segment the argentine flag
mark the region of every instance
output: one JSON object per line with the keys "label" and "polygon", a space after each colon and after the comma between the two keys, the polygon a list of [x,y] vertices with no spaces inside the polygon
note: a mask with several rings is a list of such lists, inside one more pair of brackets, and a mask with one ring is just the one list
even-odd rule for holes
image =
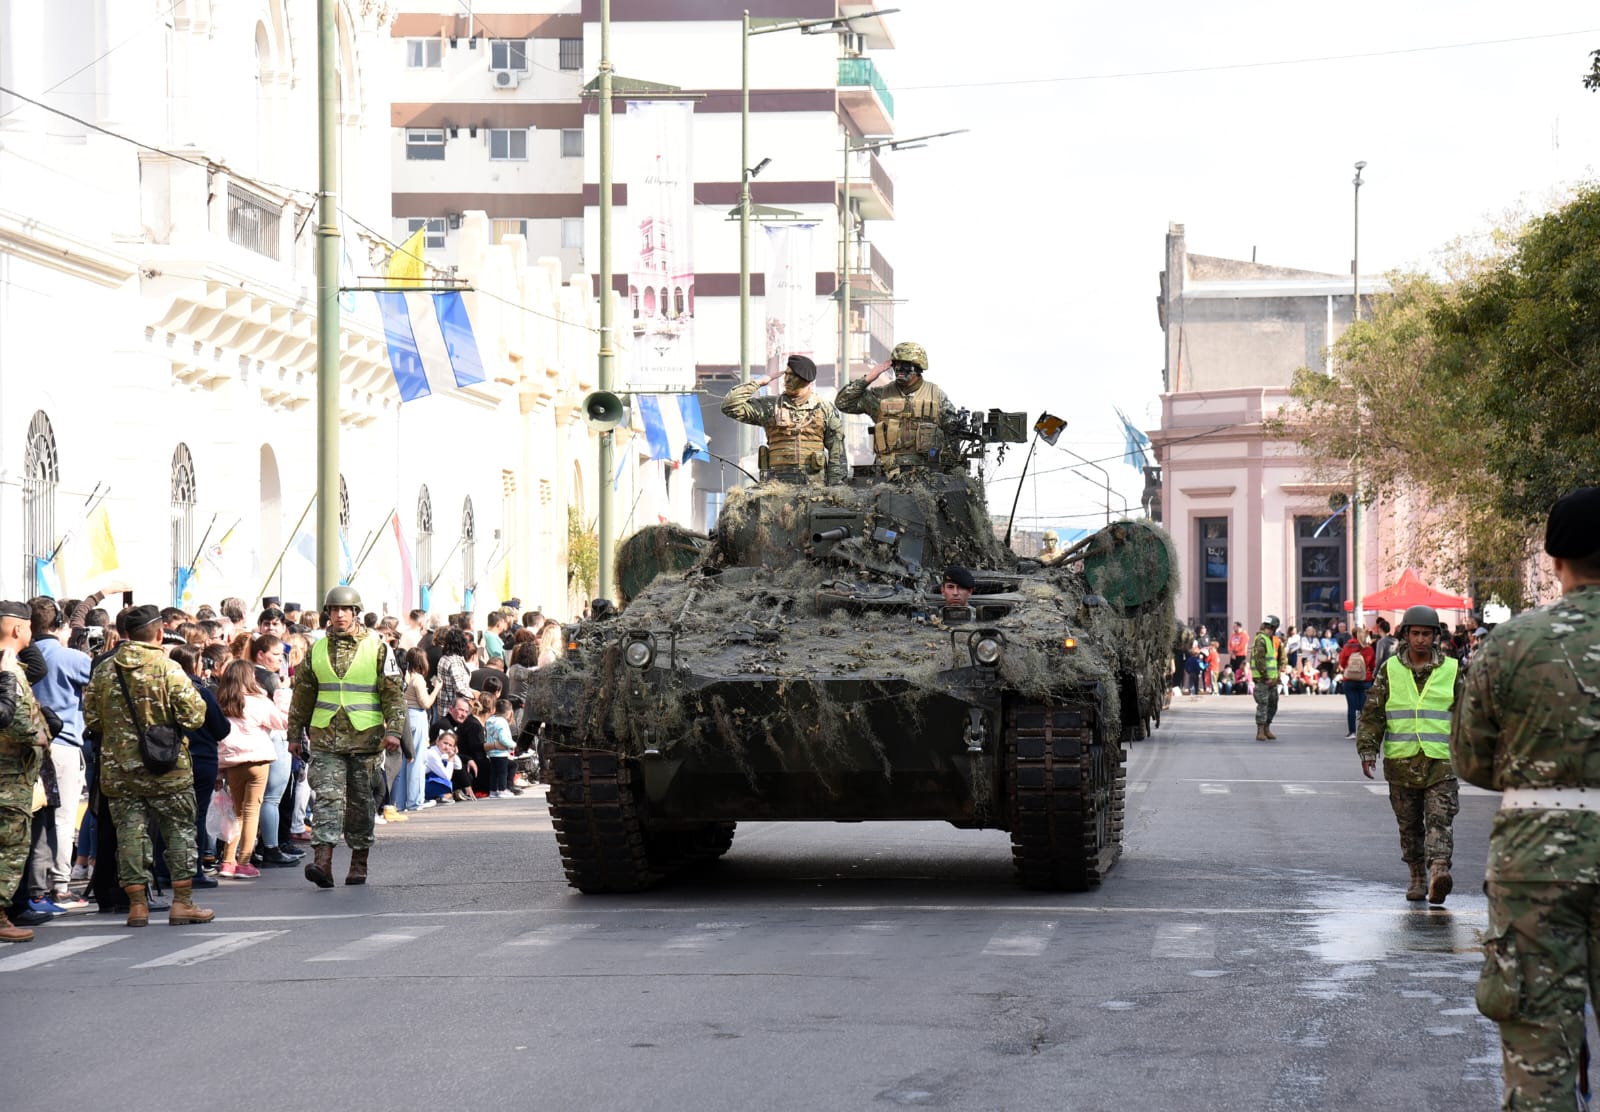
{"label": "argentine flag", "polygon": [[677,394],[642,394],[636,396],[652,459],[663,459],[681,463],[693,459],[709,461],[710,457],[704,452],[707,444],[698,398],[692,393]]}
{"label": "argentine flag", "polygon": [[403,403],[483,382],[486,378],[476,345],[471,323],[460,293],[384,292],[376,294],[382,315],[392,370]]}

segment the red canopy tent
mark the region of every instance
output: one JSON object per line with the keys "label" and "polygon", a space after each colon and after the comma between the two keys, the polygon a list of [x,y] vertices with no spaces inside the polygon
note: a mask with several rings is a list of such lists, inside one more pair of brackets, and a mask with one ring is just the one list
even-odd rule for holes
{"label": "red canopy tent", "polygon": [[1371,611],[1391,610],[1402,611],[1413,605],[1426,605],[1436,609],[1473,610],[1473,600],[1469,597],[1450,594],[1427,585],[1416,570],[1407,567],[1393,586],[1365,596],[1362,601],[1363,609]]}

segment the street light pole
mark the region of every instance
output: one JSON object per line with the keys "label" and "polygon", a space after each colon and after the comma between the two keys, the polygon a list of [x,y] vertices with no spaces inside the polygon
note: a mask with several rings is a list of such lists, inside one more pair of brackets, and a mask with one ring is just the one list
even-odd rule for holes
{"label": "street light pole", "polygon": [[[609,54],[610,38],[610,0],[600,0],[600,58],[598,72],[599,116],[599,243],[600,257],[598,391],[611,392],[614,387],[614,354],[611,234],[612,230],[612,144],[613,140],[612,67]],[[614,434],[608,427],[600,432],[598,455],[597,537],[599,550],[597,596],[603,598],[615,598],[612,592],[614,509],[612,490]]]}
{"label": "street light pole", "polygon": [[339,584],[341,569],[339,532],[340,416],[340,376],[339,233],[337,216],[339,83],[337,69],[336,0],[319,0],[317,32],[318,83],[319,211],[316,233],[317,322],[317,458],[316,563],[318,606],[331,588]]}
{"label": "street light pole", "polygon": [[[1350,519],[1352,562],[1353,626],[1364,626],[1365,620],[1363,604],[1364,580],[1363,519],[1359,470],[1360,459],[1359,448],[1355,457],[1355,471],[1352,478],[1352,497]],[[1353,324],[1361,321],[1359,262],[1359,192],[1363,183],[1361,174],[1367,163],[1358,160],[1355,164],[1354,191],[1354,243],[1352,267],[1353,275]]]}

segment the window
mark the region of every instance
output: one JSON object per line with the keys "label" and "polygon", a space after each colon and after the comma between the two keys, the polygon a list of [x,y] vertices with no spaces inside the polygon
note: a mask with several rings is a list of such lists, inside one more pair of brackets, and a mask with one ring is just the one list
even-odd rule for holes
{"label": "window", "polygon": [[281,213],[280,207],[269,199],[230,181],[227,192],[227,222],[229,239],[233,243],[275,260],[279,258],[279,225]]}
{"label": "window", "polygon": [[583,55],[583,40],[579,38],[561,38],[559,42],[559,66],[561,70],[572,71],[581,70]]}
{"label": "window", "polygon": [[527,159],[527,146],[528,134],[526,129],[489,129],[489,147],[491,160],[500,161],[522,161]]}
{"label": "window", "polygon": [[528,67],[526,55],[527,41],[519,39],[499,39],[491,41],[491,70],[507,70],[526,71]]}
{"label": "window", "polygon": [[583,219],[579,217],[562,218],[561,225],[561,246],[565,249],[582,249],[584,245],[584,232]]}
{"label": "window", "polygon": [[433,517],[430,492],[424,484],[419,493],[417,508],[416,576],[419,584],[426,585],[433,580],[432,550],[433,528]]}
{"label": "window", "polygon": [[438,38],[406,39],[407,61],[407,68],[440,68],[442,59],[442,40]]}
{"label": "window", "polygon": [[1201,518],[1196,521],[1200,545],[1199,588],[1198,606],[1201,621],[1213,636],[1225,638],[1229,628],[1228,607],[1229,549],[1228,518]]}
{"label": "window", "polygon": [[446,218],[411,218],[407,220],[407,238],[421,228],[425,226],[427,230],[424,242],[424,250],[443,250],[446,245]]}
{"label": "window", "polygon": [[349,495],[345,479],[342,473],[339,477],[338,496],[338,513],[339,527],[342,532],[348,534],[351,519]]}
{"label": "window", "polygon": [[476,536],[475,527],[475,519],[471,497],[469,495],[464,501],[461,531],[461,541],[463,565],[463,590],[475,590],[477,585],[475,545]]}
{"label": "window", "polygon": [[24,572],[21,582],[28,585],[25,595],[35,594],[40,570],[39,562],[53,557],[57,542],[55,513],[59,475],[56,446],[51,423],[44,411],[36,411],[31,420],[24,448],[24,457],[21,477]]}
{"label": "window", "polygon": [[514,235],[526,238],[527,232],[527,221],[522,219],[494,219],[492,223],[492,242],[496,244],[502,244],[506,238]]}
{"label": "window", "polygon": [[1295,518],[1298,625],[1303,626],[1308,623],[1321,627],[1325,623],[1344,619],[1345,523],[1343,515],[1330,518],[1315,516],[1299,516]]}
{"label": "window", "polygon": [[406,160],[445,160],[445,138],[444,129],[406,129]]}
{"label": "window", "polygon": [[584,131],[580,129],[562,129],[561,134],[561,158],[581,158],[584,154]]}
{"label": "window", "polygon": [[193,462],[189,449],[180,441],[171,462],[171,503],[170,507],[171,529],[172,591],[173,605],[182,607],[184,594],[199,555],[195,548],[194,526],[196,497],[196,486]]}

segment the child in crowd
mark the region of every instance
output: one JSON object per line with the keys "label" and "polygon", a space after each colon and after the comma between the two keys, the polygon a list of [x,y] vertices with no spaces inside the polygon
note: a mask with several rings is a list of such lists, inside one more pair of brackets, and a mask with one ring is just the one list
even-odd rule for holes
{"label": "child in crowd", "polygon": [[490,798],[509,798],[514,794],[509,790],[510,780],[511,758],[515,747],[509,724],[512,708],[509,700],[500,699],[495,702],[495,713],[487,718],[485,725],[485,748],[490,760]]}
{"label": "child in crowd", "polygon": [[441,804],[453,803],[453,777],[461,768],[461,762],[456,749],[456,735],[451,731],[446,730],[438,736],[425,753],[425,777],[424,790],[426,799]]}

